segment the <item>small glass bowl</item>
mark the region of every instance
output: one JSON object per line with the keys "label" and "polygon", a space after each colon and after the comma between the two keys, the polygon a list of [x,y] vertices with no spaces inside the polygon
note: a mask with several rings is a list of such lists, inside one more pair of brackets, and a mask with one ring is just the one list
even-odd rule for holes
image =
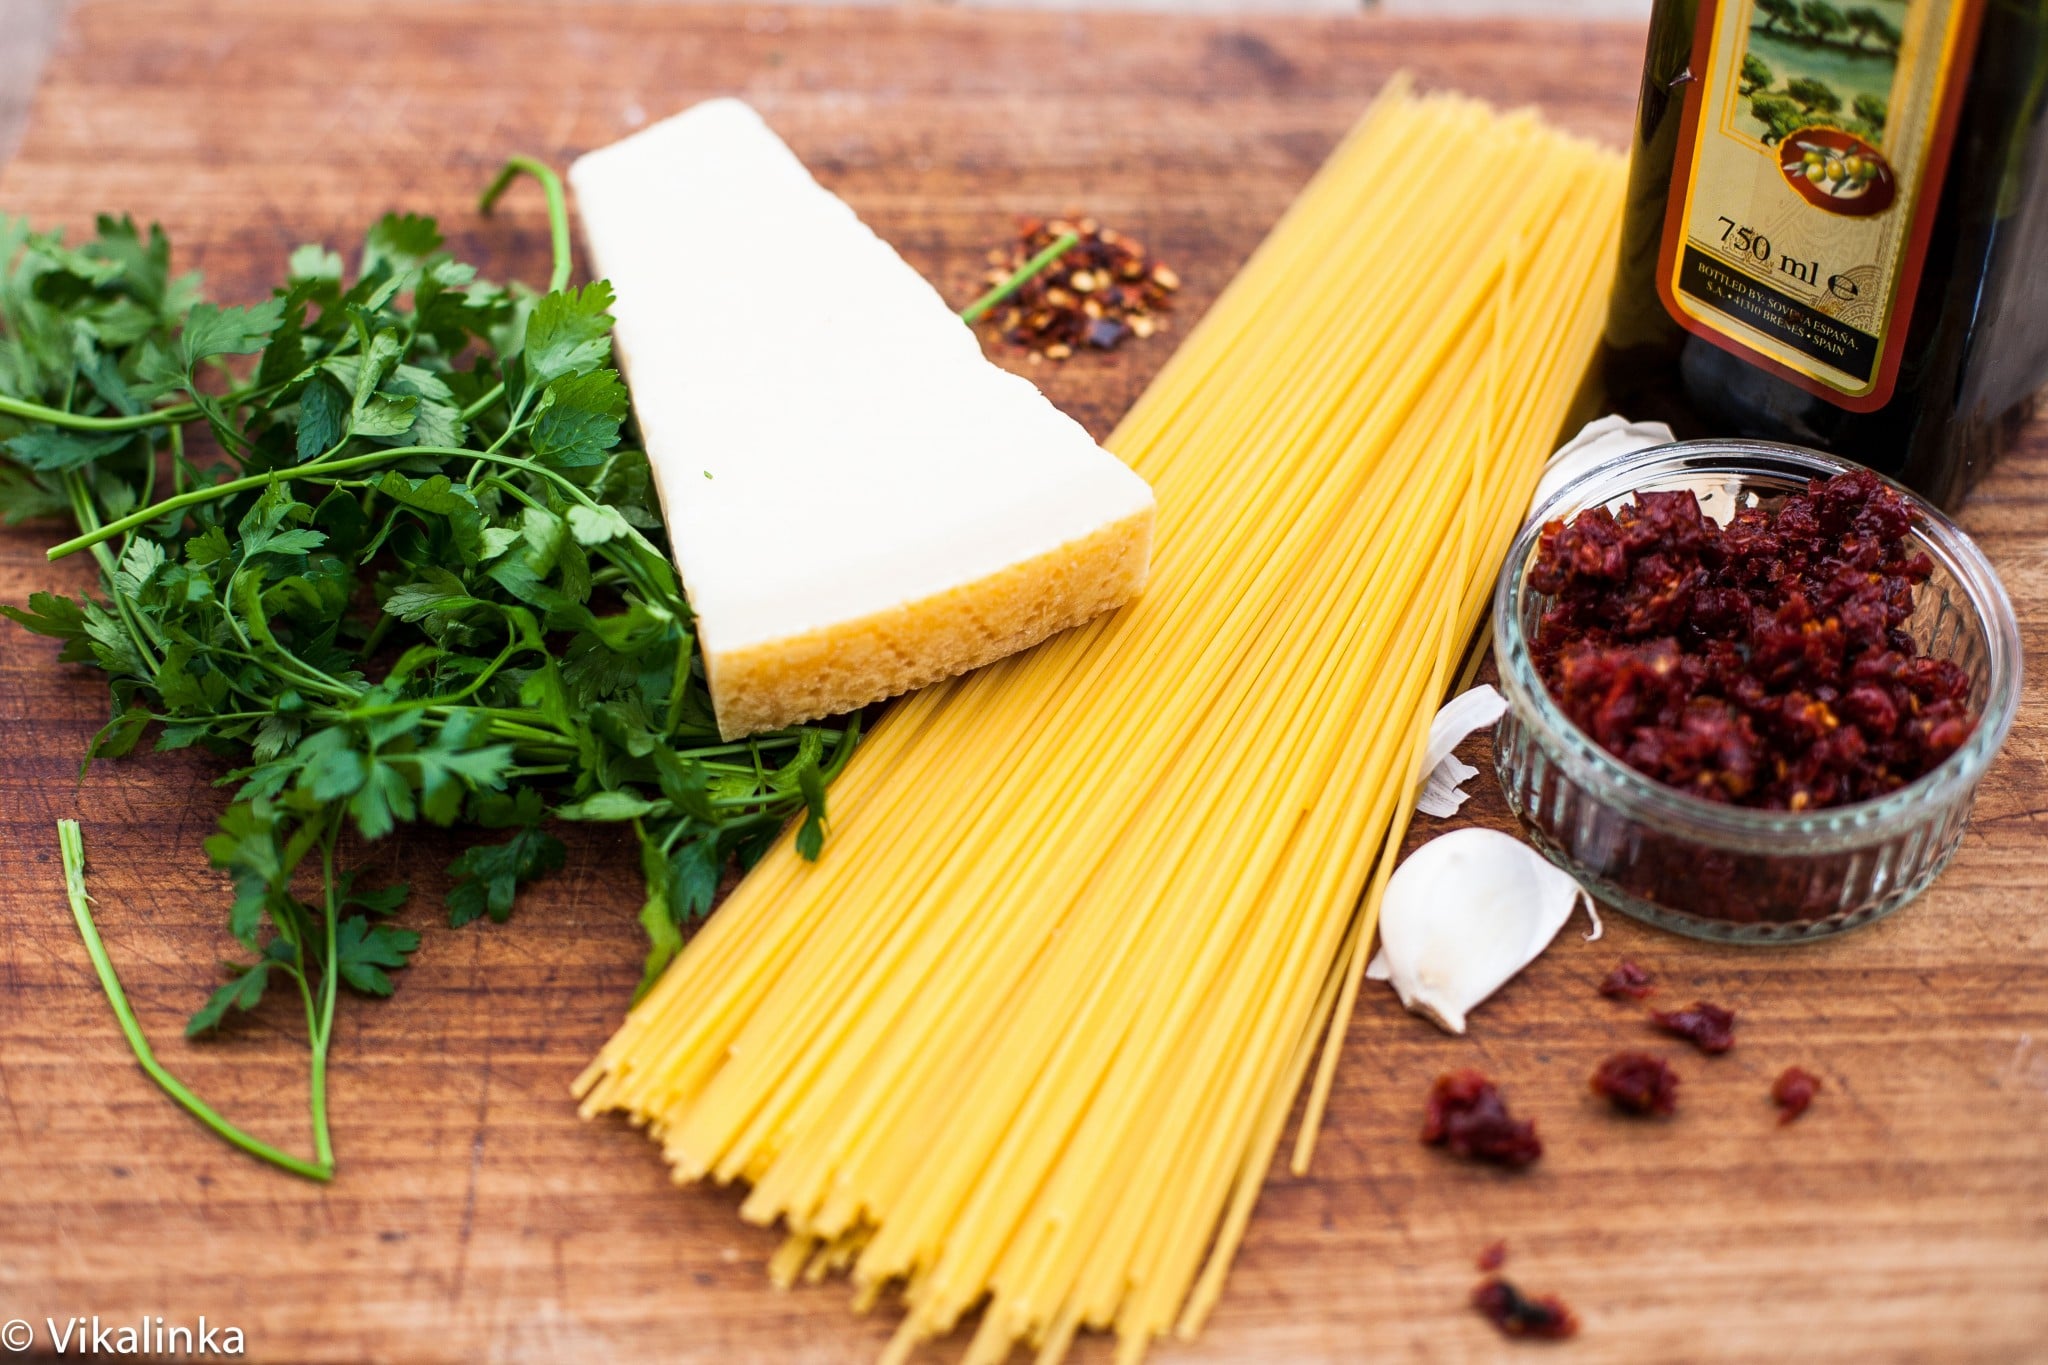
{"label": "small glass bowl", "polygon": [[1965,534],[1930,505],[1908,492],[1918,518],[1908,538],[1936,564],[1906,627],[1927,654],[1951,658],[1969,674],[1978,724],[1968,742],[1934,771],[1883,798],[1811,812],[1760,810],[1705,801],[1639,774],[1600,747],[1561,712],[1531,662],[1527,640],[1548,601],[1525,583],[1542,523],[1597,505],[1620,506],[1635,492],[1693,488],[1710,516],[1773,501],[1854,466],[1818,452],[1755,441],[1693,441],[1640,450],[1592,469],[1553,494],[1513,543],[1496,587],[1493,606],[1494,644],[1508,707],[1495,732],[1495,765],[1508,800],[1542,851],[1604,902],[1647,922],[1697,937],[1744,943],[1789,943],[1827,936],[1874,921],[1911,900],[1932,882],[1958,847],[1980,779],[2011,728],[2019,692],[2021,651],[2018,628],[2008,596],[1982,553]]}

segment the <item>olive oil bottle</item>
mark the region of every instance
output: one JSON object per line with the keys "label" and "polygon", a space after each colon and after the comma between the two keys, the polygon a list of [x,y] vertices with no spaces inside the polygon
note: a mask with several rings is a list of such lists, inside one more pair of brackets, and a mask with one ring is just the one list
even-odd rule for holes
{"label": "olive oil bottle", "polygon": [[1951,507],[2026,419],[2048,368],[2048,0],[1657,0],[1649,32],[1622,240],[1600,374],[1612,410],[1671,422],[1681,436],[1753,436],[1819,447],[1865,463]]}

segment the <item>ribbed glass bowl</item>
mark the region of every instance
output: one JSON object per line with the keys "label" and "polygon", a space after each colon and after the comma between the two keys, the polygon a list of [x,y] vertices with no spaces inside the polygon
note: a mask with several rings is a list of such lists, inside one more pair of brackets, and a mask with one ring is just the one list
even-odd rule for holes
{"label": "ribbed glass bowl", "polygon": [[1598,466],[1556,492],[1512,544],[1492,604],[1494,643],[1509,708],[1496,729],[1494,762],[1506,795],[1541,850],[1603,901],[1646,922],[1702,938],[1746,943],[1789,943],[1826,936],[1871,922],[1908,902],[1932,882],[1958,847],[1979,782],[2010,728],[2018,698],[2021,657],[2018,629],[2007,594],[1981,552],[1965,534],[1925,502],[1909,493],[1918,517],[1909,538],[1936,564],[1907,627],[1926,653],[1952,659],[1968,673],[1978,723],[1969,741],[1938,768],[1884,798],[1810,812],[1769,811],[1710,802],[1646,778],[1601,748],[1562,713],[1533,667],[1527,642],[1549,601],[1526,584],[1542,523],[1597,505],[1620,506],[1636,492],[1693,488],[1709,516],[1774,501],[1853,466],[1814,451],[1756,442],[1698,440],[1646,449]]}

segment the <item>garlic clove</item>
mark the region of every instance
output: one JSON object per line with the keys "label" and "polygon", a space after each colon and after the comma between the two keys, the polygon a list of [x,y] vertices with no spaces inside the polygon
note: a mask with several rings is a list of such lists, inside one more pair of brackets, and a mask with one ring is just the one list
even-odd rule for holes
{"label": "garlic clove", "polygon": [[1454,815],[1469,795],[1460,788],[1479,771],[1457,759],[1451,751],[1472,733],[1496,722],[1507,708],[1505,698],[1491,685],[1481,684],[1445,702],[1431,723],[1423,761],[1424,781],[1416,802],[1418,812],[1442,818]]}
{"label": "garlic clove", "polygon": [[1676,438],[1669,426],[1659,422],[1631,422],[1625,418],[1611,414],[1588,423],[1570,440],[1550,457],[1530,502],[1530,515],[1534,515],[1553,494],[1580,475],[1609,461],[1651,446],[1672,443]]}
{"label": "garlic clove", "polygon": [[[1672,443],[1676,438],[1668,425],[1658,422],[1631,422],[1616,414],[1593,420],[1549,458],[1530,504],[1529,515],[1532,520],[1551,496],[1575,478],[1607,462],[1652,446]],[[1744,494],[1740,481],[1721,477],[1704,477],[1672,483],[1671,488],[1690,488],[1699,499],[1703,515],[1725,526],[1742,506],[1756,506],[1756,494]]]}
{"label": "garlic clove", "polygon": [[1395,871],[1386,888],[1379,916],[1380,952],[1368,968],[1368,977],[1389,979],[1404,1005],[1454,1033],[1464,1033],[1468,1014],[1532,961],[1554,938],[1585,894],[1574,879],[1521,841],[1492,829],[1466,828],[1445,834],[1421,846]]}

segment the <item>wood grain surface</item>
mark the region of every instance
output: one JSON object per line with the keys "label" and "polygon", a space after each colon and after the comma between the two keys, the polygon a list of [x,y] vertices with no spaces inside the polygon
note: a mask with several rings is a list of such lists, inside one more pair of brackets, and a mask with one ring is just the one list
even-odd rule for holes
{"label": "wood grain surface", "polygon": [[[1926,899],[1883,924],[1824,945],[1784,950],[1712,948],[1611,920],[1598,945],[1573,930],[1453,1040],[1369,989],[1354,1024],[1314,1174],[1272,1179],[1214,1324],[1198,1342],[1161,1344],[1158,1361],[1464,1360],[1514,1355],[1465,1305],[1480,1248],[1506,1237],[1511,1277],[1574,1304],[1585,1329],[1559,1356],[1590,1361],[2048,1359],[2048,697],[2033,663],[2018,726],[1985,787],[1963,853]],[[621,1016],[640,966],[635,859],[616,840],[578,830],[568,867],[502,928],[437,926],[447,840],[404,835],[377,855],[421,891],[406,916],[427,938],[392,1002],[343,1007],[332,1087],[341,1176],[319,1189],[237,1156],[171,1106],[133,1067],[61,897],[53,820],[84,820],[104,931],[145,1024],[171,1067],[266,1138],[302,1145],[304,1048],[284,1011],[204,1046],[178,1038],[223,952],[226,890],[199,847],[223,801],[206,760],[146,755],[76,775],[77,755],[106,712],[102,682],[8,624],[0,642],[0,1318],[158,1315],[238,1324],[259,1360],[869,1360],[892,1323],[850,1314],[843,1285],[774,1292],[761,1272],[776,1235],[738,1222],[733,1192],[672,1188],[651,1144],[620,1123],[578,1121],[566,1085]],[[74,17],[0,194],[5,210],[80,226],[107,208],[158,219],[223,296],[253,299],[300,240],[348,241],[387,208],[437,213],[460,249],[502,276],[545,273],[545,224],[530,188],[485,221],[471,198],[507,153],[566,159],[705,96],[743,93],[823,177],[956,300],[971,297],[983,253],[1021,214],[1081,206],[1153,243],[1189,282],[1182,322],[1153,342],[1033,372],[1061,404],[1104,433],[1389,73],[1540,106],[1561,123],[1620,143],[1630,118],[1641,38],[1631,27],[877,11],[198,0],[84,5]],[[1707,997],[1740,1011],[1741,1044],[1723,1059],[1679,1055],[1684,1108],[1671,1123],[1624,1123],[1600,1111],[1585,1081],[1610,1050],[1653,1042],[1637,1008],[1598,999],[1592,986],[1624,954],[1659,973],[1665,1003]],[[1963,514],[2008,579],[2033,661],[2048,658],[2048,432],[2037,426]],[[1485,1067],[1541,1126],[1548,1154],[1521,1177],[1454,1163],[1414,1140],[1427,1083],[1460,1064]],[[45,566],[46,527],[0,533],[0,599],[86,582],[83,561]],[[1806,1120],[1780,1130],[1765,1091],[1792,1062],[1822,1074],[1827,1088]],[[1507,821],[1488,777],[1472,818]]]}

